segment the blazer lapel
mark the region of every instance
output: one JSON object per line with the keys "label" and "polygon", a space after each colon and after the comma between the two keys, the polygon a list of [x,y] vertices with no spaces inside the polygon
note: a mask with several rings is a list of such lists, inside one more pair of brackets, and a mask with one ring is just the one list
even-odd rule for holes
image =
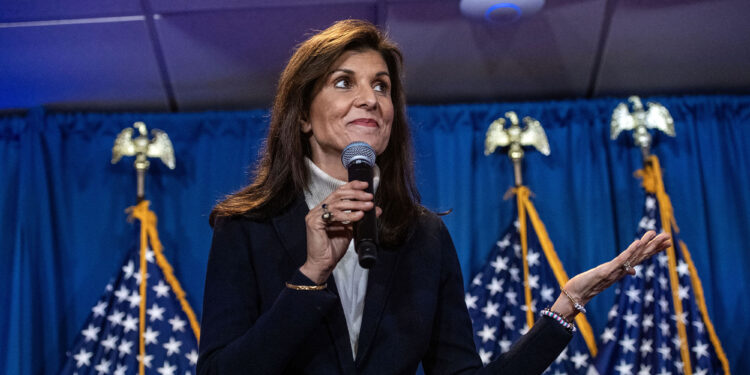
{"label": "blazer lapel", "polygon": [[382,247],[378,253],[378,259],[375,265],[369,272],[367,289],[361,328],[358,343],[358,350],[355,363],[357,367],[361,366],[362,362],[370,349],[379,325],[386,302],[392,286],[393,273],[397,265],[401,249],[394,250],[383,250]]}
{"label": "blazer lapel", "polygon": [[[306,260],[306,230],[304,218],[309,211],[303,198],[298,198],[284,213],[272,219],[274,227],[285,249],[292,261],[295,269],[303,265]],[[339,302],[324,318],[324,320],[336,349],[336,353],[342,373],[351,374],[355,372],[353,356],[350,343],[348,330],[342,306]],[[332,273],[328,280],[328,290],[338,295],[338,289]]]}

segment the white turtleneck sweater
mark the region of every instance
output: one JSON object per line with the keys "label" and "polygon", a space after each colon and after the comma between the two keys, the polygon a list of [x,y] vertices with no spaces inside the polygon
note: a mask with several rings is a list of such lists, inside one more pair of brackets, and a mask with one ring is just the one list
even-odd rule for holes
{"label": "white turtleneck sweater", "polygon": [[[368,270],[358,266],[358,257],[354,248],[354,242],[351,241],[345,254],[336,266],[333,272],[340,300],[344,313],[348,329],[353,356],[356,357],[359,336],[361,325],[368,278]],[[310,180],[304,192],[305,200],[309,210],[316,206],[333,192],[337,188],[346,183],[330,176],[313,163],[309,158],[305,158],[305,162],[310,172]],[[378,188],[380,172],[376,164],[373,171],[373,192]]]}

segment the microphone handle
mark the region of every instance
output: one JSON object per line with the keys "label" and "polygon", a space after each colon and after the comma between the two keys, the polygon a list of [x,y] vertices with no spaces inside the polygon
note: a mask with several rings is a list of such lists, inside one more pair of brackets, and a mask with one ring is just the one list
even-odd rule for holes
{"label": "microphone handle", "polygon": [[[364,217],[359,221],[354,223],[354,242],[359,261],[360,266],[364,268],[369,268],[373,267],[377,260],[377,248],[378,240],[376,215],[374,205],[373,209],[364,212]],[[348,171],[349,181],[357,180],[367,182],[368,186],[365,191],[373,194],[373,184],[372,167],[363,162],[354,162],[349,166]]]}

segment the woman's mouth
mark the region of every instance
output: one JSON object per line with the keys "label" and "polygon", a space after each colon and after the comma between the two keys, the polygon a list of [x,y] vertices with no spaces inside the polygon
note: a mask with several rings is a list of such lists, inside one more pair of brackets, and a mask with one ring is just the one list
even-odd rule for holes
{"label": "woman's mouth", "polygon": [[378,127],[378,124],[376,120],[372,119],[363,118],[359,118],[354,120],[350,122],[350,124],[355,125],[369,127]]}

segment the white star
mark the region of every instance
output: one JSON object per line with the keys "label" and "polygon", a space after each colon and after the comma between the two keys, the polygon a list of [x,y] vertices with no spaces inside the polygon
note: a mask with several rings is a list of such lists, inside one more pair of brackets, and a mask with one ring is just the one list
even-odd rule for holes
{"label": "white star", "polygon": [[654,276],[655,278],[655,265],[653,264],[651,264],[647,266],[645,273],[645,277],[646,281],[650,281]]}
{"label": "white star", "polygon": [[531,267],[536,266],[540,264],[540,253],[529,250],[527,254],[527,262],[530,268]]}
{"label": "white star", "polygon": [[130,308],[134,308],[137,306],[139,306],[141,298],[139,293],[134,290],[130,296],[129,295],[128,300],[130,304]]}
{"label": "white star", "polygon": [[113,326],[115,326],[120,325],[125,314],[124,313],[117,310],[113,310],[115,311],[107,318]]}
{"label": "white star", "polygon": [[504,248],[510,245],[510,236],[508,235],[506,235],[502,240],[497,242],[497,246]]}
{"label": "white star", "polygon": [[657,279],[660,285],[660,287],[661,289],[666,291],[668,286],[668,280],[664,275],[660,275],[658,279]]}
{"label": "white star", "polygon": [[145,257],[147,261],[147,262],[152,263],[154,262],[154,252],[150,249],[152,248],[147,248],[146,251]]}
{"label": "white star", "polygon": [[76,367],[79,368],[82,366],[90,366],[90,359],[93,354],[92,352],[88,352],[83,348],[81,348],[78,354],[74,355],[74,359],[76,360]]}
{"label": "white star", "polygon": [[511,340],[510,342],[506,337],[503,337],[498,343],[501,349],[501,353],[505,353],[505,352],[509,351],[510,348],[512,344]]}
{"label": "white star", "polygon": [[491,301],[487,301],[487,305],[480,310],[485,313],[486,320],[492,317],[493,316],[499,316],[498,307],[499,309],[499,303],[492,303]]}
{"label": "white star", "polygon": [[92,341],[96,341],[98,337],[98,334],[101,329],[98,327],[93,326],[93,324],[89,324],[87,328],[81,332],[85,337],[85,341],[87,342]]}
{"label": "white star", "polygon": [[550,302],[554,301],[553,292],[554,294],[555,289],[552,288],[545,285],[545,286],[542,287],[541,293],[542,301],[546,301]]}
{"label": "white star", "polygon": [[529,285],[531,289],[538,289],[539,287],[539,275],[529,275],[528,280],[528,285]]}
{"label": "white star", "polygon": [[683,312],[679,314],[679,317],[676,313],[671,316],[672,320],[677,321],[679,320],[682,324],[687,324],[687,313],[688,312],[684,311]]}
{"label": "white star", "polygon": [[[535,314],[537,310],[536,305],[536,299],[533,299],[533,297],[530,304],[531,306],[531,311]],[[520,309],[525,312],[526,311],[528,310],[528,306],[525,304],[520,306]]]}
{"label": "white star", "polygon": [[635,345],[634,347],[635,342],[635,339],[631,339],[628,335],[625,335],[623,339],[619,341],[619,343],[622,347],[623,349],[623,353],[626,353],[630,351],[635,352],[636,352]]}
{"label": "white star", "polygon": [[163,313],[165,312],[165,308],[160,307],[155,303],[153,303],[151,308],[146,311],[149,316],[150,321],[152,322],[156,320],[163,320]]}
{"label": "white star", "polygon": [[478,298],[477,296],[474,296],[469,293],[465,293],[465,305],[466,303],[468,309],[476,309],[477,307],[476,302]]}
{"label": "white star", "polygon": [[95,317],[102,316],[106,315],[106,308],[107,304],[103,301],[99,301],[92,309],[92,313],[93,312]]}
{"label": "white star", "polygon": [[477,335],[482,338],[482,343],[485,343],[490,340],[496,340],[495,334],[496,328],[497,327],[490,327],[486,324],[483,324],[483,329],[477,332]]}
{"label": "white star", "polygon": [[616,305],[614,305],[610,310],[608,313],[608,320],[610,320],[618,316],[618,306]]}
{"label": "white star", "polygon": [[701,369],[700,367],[696,367],[696,368],[693,374],[696,375],[707,375],[708,369]]}
{"label": "white star", "polygon": [[[140,272],[136,272],[134,276],[136,280],[138,285],[140,285],[142,281],[142,277]],[[147,281],[150,276],[147,272],[145,275]]]}
{"label": "white star", "polygon": [[123,321],[124,332],[126,333],[132,330],[133,331],[137,329],[138,327],[137,325],[139,321],[138,319],[128,314],[124,322]]}
{"label": "white star", "polygon": [[685,285],[685,286],[680,285],[679,287],[678,285],[678,295],[681,300],[684,300],[689,298],[689,290],[690,290],[689,286]]}
{"label": "white star", "polygon": [[640,289],[636,289],[632,284],[629,289],[625,292],[629,300],[629,303],[633,303],[631,302],[634,301],[640,303],[641,301],[640,297],[641,291]]}
{"label": "white star", "polygon": [[646,307],[650,306],[651,303],[655,301],[654,297],[654,293],[653,289],[649,289],[647,290],[646,290],[644,298],[644,306]]}
{"label": "white star", "polygon": [[507,299],[509,304],[513,305],[517,305],[517,299],[516,301],[517,293],[511,289],[505,293],[506,300]]}
{"label": "white star", "polygon": [[660,308],[662,312],[666,313],[667,312],[669,307],[669,303],[664,296],[662,296],[659,301]]}
{"label": "white star", "polygon": [[474,278],[472,281],[472,284],[477,286],[481,286],[482,285],[482,281],[481,281],[483,273],[478,273]]}
{"label": "white star", "polygon": [[524,326],[519,331],[519,332],[521,335],[525,335],[530,330],[530,326],[529,328],[528,324],[524,324]]}
{"label": "white star", "polygon": [[119,346],[118,349],[120,358],[121,357],[125,355],[130,355],[133,343],[133,342],[125,340],[123,340]]}
{"label": "white star", "polygon": [[503,291],[503,284],[505,280],[503,279],[498,280],[497,278],[493,277],[491,281],[486,287],[490,292],[490,295],[493,296],[497,293]]}
{"label": "white star", "polygon": [[486,351],[482,348],[480,348],[479,352],[480,358],[482,362],[484,365],[489,364],[493,353],[492,351]]}
{"label": "white star", "polygon": [[157,297],[168,297],[169,295],[170,287],[161,280],[160,279],[158,284],[152,287],[152,290],[156,291]]}
{"label": "white star", "polygon": [[656,200],[652,197],[650,197],[650,196],[646,198],[645,205],[646,209],[650,211],[655,209]]}
{"label": "white star", "polygon": [[698,320],[697,320],[693,322],[693,324],[698,332],[699,333],[703,333],[704,328],[704,324],[702,321]]}
{"label": "white star", "polygon": [[613,326],[613,328],[605,328],[604,332],[601,336],[602,342],[605,344],[609,342],[610,341],[615,340],[615,334],[616,330]]}
{"label": "white star", "polygon": [[172,331],[176,332],[180,332],[184,331],[184,329],[186,322],[183,320],[178,317],[180,316],[176,316],[172,319],[168,320],[168,321],[172,326]]}
{"label": "white star", "polygon": [[574,362],[575,366],[576,369],[580,369],[579,368],[587,365],[587,363],[589,355],[576,351],[575,356],[571,357],[571,361]]}
{"label": "white star", "polygon": [[626,322],[626,327],[637,327],[638,325],[638,315],[637,315],[631,312],[633,311],[628,310],[627,313],[623,318]]}
{"label": "white star", "polygon": [[157,338],[159,334],[159,332],[158,331],[154,331],[150,328],[152,327],[147,327],[145,332],[144,333],[144,340],[146,345],[151,344],[157,344]]}
{"label": "white star", "polygon": [[150,368],[151,366],[151,362],[153,359],[153,355],[149,355],[141,356],[140,354],[136,356],[138,362],[143,362],[145,367]]}
{"label": "white star", "polygon": [[642,322],[642,326],[646,332],[648,329],[654,326],[653,319],[653,315],[649,314],[645,314]]}
{"label": "white star", "polygon": [[134,264],[132,260],[130,261],[129,261],[127,265],[123,266],[122,269],[125,274],[124,280],[125,279],[126,280],[132,276],[134,271]]}
{"label": "white star", "polygon": [[663,358],[663,360],[670,360],[671,358],[671,350],[666,344],[662,344],[657,350],[657,351]]}
{"label": "white star", "polygon": [[632,369],[633,365],[627,363],[623,360],[622,359],[619,365],[615,367],[615,370],[619,372],[620,374],[621,375],[632,375]]}
{"label": "white star", "polygon": [[98,373],[100,375],[103,373],[109,373],[109,367],[111,363],[105,359],[103,357],[100,362],[96,367],[95,365],[95,369]]}
{"label": "white star", "polygon": [[198,357],[199,357],[197,352],[195,350],[191,350],[191,352],[185,355],[188,360],[189,360],[191,366],[192,365],[196,365],[197,363]]}
{"label": "white star", "polygon": [[101,340],[101,344],[105,349],[105,353],[115,349],[116,347],[117,336],[114,336],[110,334],[108,334],[106,339],[102,341]]}
{"label": "white star", "polygon": [[117,298],[118,303],[119,302],[123,302],[126,298],[127,299],[130,293],[128,289],[123,285],[121,285],[120,289],[119,289],[114,293]]}
{"label": "white star", "polygon": [[567,352],[568,347],[565,347],[564,349],[558,356],[555,360],[555,363],[559,363],[563,361],[568,359]]}
{"label": "white star", "polygon": [[125,375],[127,370],[127,366],[123,364],[117,364],[117,366],[113,375]]}
{"label": "white star", "polygon": [[662,335],[667,336],[669,336],[670,330],[670,325],[664,320],[662,320],[659,324],[659,328],[661,331]]}
{"label": "white star", "polygon": [[664,366],[659,373],[659,374],[656,375],[672,375]]}
{"label": "white star", "polygon": [[651,375],[651,366],[646,364],[642,363],[638,373],[637,375]]}
{"label": "white star", "polygon": [[521,258],[521,252],[522,248],[520,244],[518,243],[514,243],[512,247],[513,247],[514,253],[516,257],[517,258]]}
{"label": "white star", "polygon": [[645,229],[647,230],[651,230],[655,229],[655,219],[652,219],[647,217],[643,217],[638,224],[639,228]]}
{"label": "white star", "polygon": [[668,259],[667,255],[663,252],[656,256],[658,262],[661,267],[666,267],[668,263]]}
{"label": "white star", "polygon": [[520,224],[519,220],[516,219],[513,224],[516,229],[519,229],[520,228]]}
{"label": "white star", "polygon": [[679,350],[681,345],[681,340],[679,336],[676,336],[672,338],[672,342],[675,348],[675,349]]}
{"label": "white star", "polygon": [[701,360],[699,359],[703,356],[709,357],[708,348],[708,344],[705,344],[700,341],[697,341],[695,346],[691,350],[695,353],[696,359]]}
{"label": "white star", "polygon": [[506,257],[501,257],[499,254],[494,261],[489,264],[494,268],[495,272],[495,273],[499,273],[504,270],[508,270],[508,264],[507,266],[509,259]]}
{"label": "white star", "polygon": [[178,368],[174,365],[171,365],[167,362],[165,361],[162,367],[157,370],[161,375],[174,375],[174,371]]}
{"label": "white star", "polygon": [[676,360],[674,363],[676,368],[678,369],[678,373],[682,374],[683,372],[684,374],[684,363],[680,360]]}
{"label": "white star", "polygon": [[689,274],[689,269],[688,264],[681,259],[680,259],[676,268],[677,272],[678,272],[679,276],[685,276]]}
{"label": "white star", "polygon": [[174,337],[170,337],[169,342],[163,344],[163,346],[167,352],[167,356],[171,356],[171,355],[176,353],[179,354],[179,349],[181,345],[181,342],[174,339]]}
{"label": "white star", "polygon": [[515,328],[514,323],[516,317],[511,314],[510,311],[506,311],[505,315],[502,318],[505,328],[509,329],[511,330]]}
{"label": "white star", "polygon": [[512,280],[517,282],[520,281],[520,277],[519,276],[520,270],[516,267],[512,267],[509,271]]}
{"label": "white star", "polygon": [[641,343],[640,349],[640,353],[644,356],[645,356],[649,353],[653,352],[652,345],[653,340],[649,339],[643,339]]}

